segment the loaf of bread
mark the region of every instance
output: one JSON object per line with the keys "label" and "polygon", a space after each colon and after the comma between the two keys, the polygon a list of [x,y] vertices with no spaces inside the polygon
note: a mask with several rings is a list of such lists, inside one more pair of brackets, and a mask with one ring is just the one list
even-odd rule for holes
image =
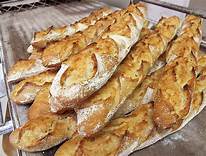
{"label": "loaf of bread", "polygon": [[14,130],[9,137],[11,144],[18,149],[23,149],[21,150],[32,152],[45,150],[50,148],[61,143],[65,140],[69,138],[75,133],[76,129],[76,121],[74,116],[70,114],[66,114],[60,116],[54,115],[50,115],[40,116],[29,121],[21,127]]}
{"label": "loaf of bread", "polygon": [[51,83],[53,79],[56,74],[56,71],[48,71],[43,73],[42,73],[38,75],[28,78],[27,78],[24,80],[23,80],[17,84],[15,86],[11,93],[11,100],[17,104],[27,104],[33,102],[33,101],[36,96],[38,92],[44,85],[51,84]]}
{"label": "loaf of bread", "polygon": [[[178,57],[166,60],[170,60],[166,65],[158,71],[156,81],[152,81],[150,85],[154,89],[152,96],[151,101],[147,103],[137,105],[134,111],[127,115],[113,120],[103,129],[97,133],[89,137],[85,137],[77,135],[62,145],[56,152],[55,156],[66,156],[89,155],[91,156],[96,155],[128,155],[134,151],[148,146],[168,135],[175,132],[183,127],[206,106],[205,96],[206,85],[201,85],[205,79],[201,78],[199,79],[195,74],[194,70],[196,70],[198,58],[193,55],[196,53],[198,57],[198,52],[193,51],[193,46],[198,47],[199,41],[195,40],[196,37],[200,38],[202,33],[196,30],[201,29],[201,19],[192,15],[188,15],[181,31],[181,35],[174,41],[171,48],[180,42],[182,43],[181,46],[186,48],[180,48],[181,52],[174,51],[174,54],[178,56]],[[197,111],[194,111],[192,101],[193,93],[201,91],[204,98],[201,99]],[[202,88],[201,90],[195,85],[196,81],[199,83]],[[167,59],[173,53],[169,50],[167,54]],[[187,26],[188,32],[184,31],[185,23]],[[200,72],[200,77],[204,75],[204,72]]]}
{"label": "loaf of bread", "polygon": [[8,82],[16,82],[25,79],[25,78],[40,74],[41,73],[45,72],[49,70],[51,70],[54,68],[48,68],[44,66],[43,65],[41,60],[39,59],[32,59],[28,60],[21,60],[16,63],[9,69],[7,79]]}
{"label": "loaf of bread", "polygon": [[107,30],[110,25],[115,22],[115,18],[116,18],[121,15],[121,13],[125,12],[125,10],[122,10],[112,13],[104,18],[99,19],[94,25],[91,25],[84,30],[76,33],[61,40],[48,45],[42,52],[42,59],[44,66],[55,66],[59,65],[69,57],[70,55],[75,54],[79,52],[92,43],[106,30]]}
{"label": "loaf of bread", "polygon": [[50,91],[52,97],[50,99],[51,109],[54,113],[65,109],[74,108],[80,102],[88,97],[103,86],[113,74],[118,66],[128,53],[130,49],[135,43],[138,40],[140,32],[144,24],[145,8],[143,4],[139,3],[135,5],[131,5],[122,13],[116,17],[115,23],[111,25],[107,31],[103,33],[103,34],[95,43],[91,44],[80,53],[71,57],[61,65],[61,67],[54,79],[51,86]]}
{"label": "loaf of bread", "polygon": [[41,49],[46,47],[48,43],[49,43],[52,41],[56,41],[62,39],[67,36],[70,36],[79,31],[83,31],[85,29],[89,26],[95,24],[96,21],[106,16],[112,12],[113,11],[109,8],[105,7],[94,11],[88,16],[70,25],[57,28],[55,28],[52,26],[45,30],[37,32],[35,32],[33,38],[29,47],[27,51],[30,53],[31,53],[34,51],[38,51]]}
{"label": "loaf of bread", "polygon": [[108,82],[105,86],[104,86],[96,93],[81,103],[80,107],[76,109],[77,114],[78,130],[80,135],[88,136],[95,133],[104,127],[109,121],[113,116],[118,109],[125,100],[133,91],[144,79],[152,66],[153,66],[158,57],[164,52],[168,44],[173,38],[177,32],[177,31],[180,26],[180,21],[178,17],[174,16],[169,18],[162,18],[159,22],[155,28],[154,32],[152,32],[146,36],[136,44],[134,46],[131,51],[123,62],[119,67],[117,71]]}

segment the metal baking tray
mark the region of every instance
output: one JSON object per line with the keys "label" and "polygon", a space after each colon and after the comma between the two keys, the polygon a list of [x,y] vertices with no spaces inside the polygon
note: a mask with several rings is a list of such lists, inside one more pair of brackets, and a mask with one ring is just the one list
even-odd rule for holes
{"label": "metal baking tray", "polygon": [[[94,1],[67,1],[63,3],[57,3],[57,5],[44,5],[44,7],[37,7],[34,9],[29,9],[25,11],[19,12],[14,12],[10,11],[4,14],[0,15],[0,36],[1,40],[0,45],[0,50],[2,58],[2,62],[4,69],[4,78],[6,75],[8,68],[18,60],[27,58],[29,54],[26,51],[26,50],[30,43],[33,34],[31,33],[47,28],[52,25],[55,26],[59,26],[66,25],[72,23],[81,18],[88,15],[91,11],[104,6],[108,5],[105,3]],[[173,156],[175,155],[180,156],[185,156],[194,155],[201,156],[205,155],[206,151],[206,122],[203,121],[206,117],[206,111],[203,110],[199,115],[184,128],[180,131],[163,139],[157,143],[145,149],[136,152],[130,155],[147,156],[157,156],[162,155]],[[8,100],[8,105],[11,119],[10,123],[7,123],[7,126],[11,129],[8,125],[13,125],[13,129],[18,127],[27,121],[27,110],[29,105],[26,106],[16,105],[10,101],[9,96],[12,85],[6,84],[6,88]],[[30,156],[49,156],[53,155],[57,147],[51,149],[43,152],[30,153],[26,152],[18,151],[17,152],[19,156],[23,155]],[[176,11],[181,11],[185,13],[177,13],[183,18],[188,11],[194,11],[187,8],[182,8],[177,6],[173,6]],[[156,22],[157,17],[153,18],[153,13],[149,17],[151,21]],[[201,47],[202,48],[206,48],[204,40]],[[198,12],[199,15],[206,15],[204,12]],[[149,7],[152,8],[156,6],[150,4]],[[154,1],[158,6],[158,1]],[[150,0],[142,0],[145,1],[150,2]],[[166,7],[166,4],[160,6]],[[172,12],[170,15],[176,14]],[[148,9],[149,13],[151,10]],[[117,7],[113,7],[114,9]]]}

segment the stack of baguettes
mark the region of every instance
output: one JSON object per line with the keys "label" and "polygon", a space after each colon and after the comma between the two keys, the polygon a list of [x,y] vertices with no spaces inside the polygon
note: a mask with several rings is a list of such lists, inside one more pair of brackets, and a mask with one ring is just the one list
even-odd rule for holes
{"label": "stack of baguettes", "polygon": [[[14,88],[11,94],[11,99],[17,104],[27,104],[33,102],[28,111],[28,122],[21,127],[14,130],[10,136],[10,141],[16,148],[32,152],[46,150],[67,140],[56,152],[55,156],[104,155],[127,155],[136,150],[143,148],[180,129],[202,110],[206,104],[205,100],[206,78],[206,56],[199,54],[199,47],[201,39],[201,30],[202,22],[200,18],[189,14],[182,23],[178,17],[161,18],[151,30],[144,28],[146,9],[143,3],[138,3],[127,8],[113,12],[108,7],[95,11],[85,18],[69,26],[58,28],[52,28],[35,33],[28,51],[32,53],[29,59],[18,62],[12,66],[8,74],[8,81],[13,82],[21,81]],[[153,68],[159,59],[164,65],[159,69]]]}

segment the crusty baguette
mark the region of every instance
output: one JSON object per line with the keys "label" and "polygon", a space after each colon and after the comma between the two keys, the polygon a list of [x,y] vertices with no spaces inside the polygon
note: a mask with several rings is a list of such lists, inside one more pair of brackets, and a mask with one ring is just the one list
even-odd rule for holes
{"label": "crusty baguette", "polygon": [[[194,16],[188,16],[184,22],[182,28],[180,35],[175,41],[169,49],[166,54],[166,63],[168,63],[172,61],[176,58],[190,55],[191,54],[190,47],[192,50],[192,54],[197,58],[199,43],[200,45],[201,29],[201,25],[198,18]],[[125,102],[116,113],[116,117],[126,114],[130,112],[140,104],[148,103],[151,100],[154,90],[153,91],[154,86],[152,87],[151,85],[153,81],[158,81],[159,77],[158,75],[161,74],[162,70],[165,70],[163,69],[162,69],[150,76],[143,82],[141,86],[136,88],[134,92],[127,98]],[[204,61],[205,61],[204,57],[201,57],[198,62],[200,63],[198,66],[200,71],[201,70],[201,66],[204,66]],[[187,44],[189,44],[192,46],[187,46]],[[194,38],[194,42],[192,39],[190,38]]]}
{"label": "crusty baguette", "polygon": [[34,76],[47,71],[50,70],[54,69],[52,68],[48,68],[44,66],[43,67],[42,60],[38,59],[31,59],[29,60],[21,60],[16,63],[9,69],[7,79],[8,82],[16,82],[24,79],[28,77]]}
{"label": "crusty baguette", "polygon": [[67,36],[70,36],[79,31],[83,31],[85,29],[90,25],[94,25],[97,20],[106,16],[112,12],[113,11],[109,8],[105,7],[94,11],[88,16],[78,21],[73,24],[66,26],[55,28],[52,26],[45,30],[37,32],[35,32],[33,38],[29,47],[27,51],[30,53],[32,53],[32,52],[46,47],[46,46],[49,42],[59,40]]}
{"label": "crusty baguette", "polygon": [[68,116],[67,114],[63,116],[51,115],[47,116],[47,115],[43,116],[39,116],[39,117],[28,121],[26,124],[21,127],[14,130],[9,137],[10,141],[15,148],[22,149],[22,150],[32,152],[45,150],[59,144],[73,135],[76,130],[76,121],[74,116],[70,115]]}
{"label": "crusty baguette", "polygon": [[180,21],[178,17],[174,16],[169,18],[162,18],[157,25],[154,32],[151,33],[146,36],[139,42],[133,47],[130,53],[119,67],[117,71],[108,82],[105,86],[104,86],[96,93],[81,103],[81,107],[76,109],[77,114],[78,130],[79,134],[83,135],[88,136],[95,133],[105,126],[128,96],[132,93],[135,88],[142,82],[152,66],[153,66],[158,57],[164,52],[168,44],[173,38],[177,32],[177,31],[180,26]]}
{"label": "crusty baguette", "polygon": [[[97,155],[108,156],[119,155],[124,156],[128,155],[134,151],[148,146],[168,135],[177,131],[183,127],[206,106],[206,84],[201,85],[202,89],[193,84],[196,79],[194,71],[196,64],[196,57],[191,53],[196,52],[191,49],[194,44],[198,45],[200,41],[196,42],[192,36],[198,37],[199,38],[202,34],[197,31],[192,35],[188,35],[191,40],[185,43],[186,39],[188,32],[177,39],[179,42],[181,37],[182,38],[181,42],[184,47],[177,57],[173,59],[167,59],[170,60],[166,66],[162,68],[160,73],[158,73],[156,81],[151,81],[151,86],[155,86],[153,96],[151,103],[141,104],[132,112],[126,116],[121,117],[113,120],[101,131],[89,137],[84,137],[77,135],[62,145],[56,152],[55,156],[70,156],[91,155],[89,156]],[[196,110],[193,109],[194,107],[191,101],[194,92],[202,92],[203,98],[198,102],[200,104]],[[195,20],[191,21],[187,21],[187,23],[191,29],[196,29],[201,27],[201,19],[193,16]],[[201,78],[196,80],[200,85],[206,79]],[[190,86],[190,94],[186,91]],[[186,19],[191,18],[192,15],[188,15]],[[197,24],[197,26],[191,25],[193,22]],[[205,72],[200,72],[201,76],[203,76]],[[190,96],[189,98],[184,100],[185,96]],[[169,51],[166,55],[171,56]],[[172,45],[177,44],[175,41]],[[189,101],[189,110],[188,107],[188,99]],[[182,97],[182,101],[178,100]]]}
{"label": "crusty baguette", "polygon": [[115,22],[115,18],[116,18],[121,15],[121,13],[125,12],[125,10],[122,10],[112,13],[104,18],[99,19],[94,25],[90,25],[88,28],[83,31],[78,32],[61,40],[48,45],[43,51],[42,54],[42,59],[44,66],[56,66],[60,64],[67,59],[71,54],[75,54],[79,52],[85,48],[87,46],[95,41],[111,24]]}
{"label": "crusty baguette", "polygon": [[140,32],[144,24],[145,8],[143,4],[139,3],[135,5],[130,5],[121,15],[117,17],[115,23],[111,25],[109,29],[94,43],[90,45],[86,48],[80,53],[71,57],[65,62],[62,65],[60,69],[54,79],[51,86],[50,91],[52,97],[50,101],[52,111],[57,112],[63,109],[74,108],[77,104],[79,102],[83,100],[99,89],[105,84],[115,71],[117,67],[125,57],[128,53],[132,45],[138,40]]}
{"label": "crusty baguette", "polygon": [[75,54],[79,52],[85,48],[87,46],[95,41],[100,37],[102,33],[108,29],[110,25],[114,23],[116,19],[126,12],[126,11],[127,10],[123,9],[122,10],[116,11],[110,14],[104,18],[102,18],[95,23],[95,24],[90,26],[82,32],[78,32],[71,36],[67,37],[64,39],[60,41],[53,43],[49,45],[43,50],[42,55],[42,59],[44,66],[56,66],[60,64],[67,59],[70,55]]}
{"label": "crusty baguette", "polygon": [[56,74],[56,71],[48,71],[43,73],[42,73],[38,75],[28,78],[24,80],[23,80],[16,85],[15,86],[11,93],[11,100],[17,104],[27,104],[33,102],[33,101],[36,96],[36,95],[38,92],[44,85],[51,84],[51,83],[53,79]]}
{"label": "crusty baguette", "polygon": [[46,86],[45,84],[37,94],[34,101],[28,111],[28,118],[29,120],[34,119],[40,116],[46,116],[44,115],[50,116],[48,115],[53,115],[55,114],[50,111],[49,98],[50,95],[49,94],[50,85],[52,84],[47,84]]}

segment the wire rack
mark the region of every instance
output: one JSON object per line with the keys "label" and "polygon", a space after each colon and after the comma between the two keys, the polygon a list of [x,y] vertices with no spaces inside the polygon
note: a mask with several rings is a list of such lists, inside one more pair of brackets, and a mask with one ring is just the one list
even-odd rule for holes
{"label": "wire rack", "polygon": [[0,4],[0,14],[2,14],[10,12],[15,12],[13,13],[17,12],[24,11],[36,8],[42,7],[46,7],[54,5],[57,5],[63,3],[67,3],[71,1],[72,0],[10,0],[8,1],[1,1]]}

